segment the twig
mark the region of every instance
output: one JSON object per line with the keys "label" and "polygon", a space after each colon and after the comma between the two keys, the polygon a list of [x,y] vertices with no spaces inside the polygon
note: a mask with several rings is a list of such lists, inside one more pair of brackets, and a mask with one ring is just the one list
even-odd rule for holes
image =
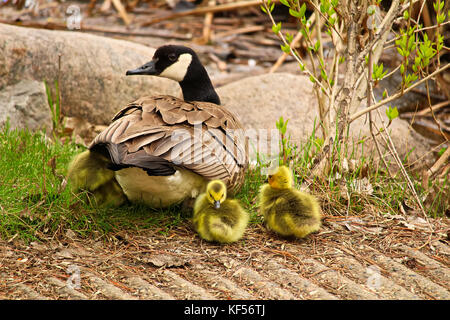
{"label": "twig", "polygon": [[383,139],[391,152],[405,179],[409,188],[417,202],[421,210],[424,217],[429,224],[430,229],[432,228],[422,204],[417,194],[413,184],[408,174],[405,169],[393,143],[392,139],[385,125],[381,115],[377,108],[377,113],[381,121],[384,130],[383,133],[386,134],[387,138],[382,134],[380,135]]}
{"label": "twig", "polygon": [[[373,64],[372,59],[372,51],[369,51],[368,58],[368,68],[367,79],[366,79],[368,83],[367,90],[367,106],[370,107],[372,103],[373,88],[372,85]],[[369,129],[378,153],[380,158],[382,161],[390,177],[392,178],[392,175],[382,153],[374,132],[373,129],[373,123],[372,114],[373,113],[369,112]],[[371,29],[369,29],[369,41],[371,41],[373,36],[373,33]]]}
{"label": "twig", "polygon": [[[211,27],[214,16],[214,13],[210,12],[209,12],[205,14],[203,30],[202,37],[202,41],[203,43],[207,43],[210,41],[211,37]],[[210,4],[215,5],[215,0],[211,0],[210,3]]]}
{"label": "twig", "polygon": [[350,116],[350,123],[352,122],[361,116],[386,104],[400,97],[404,94],[410,91],[414,88],[443,71],[450,67],[450,63],[448,63],[448,64],[434,71],[434,72],[427,76],[421,79],[420,81],[416,82],[409,87],[405,89],[403,93],[402,92],[398,92],[395,94],[363,110],[356,112]]}
{"label": "twig", "polygon": [[123,20],[126,25],[129,25],[131,22],[131,20],[129,16],[127,15],[125,7],[122,4],[120,0],[112,0],[112,2],[114,6]]}
{"label": "twig", "polygon": [[426,189],[428,189],[428,183],[429,179],[435,175],[439,170],[442,166],[446,164],[450,156],[450,147],[447,147],[447,149],[442,155],[433,165],[429,170],[427,170],[425,174],[424,174],[422,186]]}
{"label": "twig", "polygon": [[[425,84],[426,86],[427,98],[429,109],[431,112],[431,114],[439,129],[440,133],[444,139],[444,140],[448,140],[443,130],[442,129],[441,125],[437,119],[432,108],[430,96],[430,93],[428,81],[426,81]],[[427,72],[428,70],[428,65],[427,67]],[[438,64],[439,66],[439,63]]]}
{"label": "twig", "polygon": [[[438,28],[438,25],[433,25],[431,26],[425,27],[418,29],[416,29],[412,32],[417,33],[422,31],[426,31],[426,30]],[[394,38],[387,41],[386,42],[385,44],[388,45],[392,43],[401,38],[401,36],[398,36]],[[449,20],[440,24],[440,28],[441,27],[450,23],[450,20]]]}
{"label": "twig", "polygon": [[429,112],[431,111],[434,112],[450,104],[450,100],[447,100],[429,107],[430,108],[426,108],[417,113],[416,115],[421,116],[425,115]]}
{"label": "twig", "polygon": [[[427,5],[425,5],[422,13],[423,20],[425,27],[428,27],[433,25],[431,20],[429,11]],[[434,34],[431,29],[426,29],[427,34],[429,39],[432,40],[433,40],[434,36]]]}
{"label": "twig", "polygon": [[105,12],[109,11],[109,10],[111,6],[111,0],[104,0],[104,1],[101,7],[100,6],[100,10],[101,12]]}
{"label": "twig", "polygon": [[247,26],[242,28],[234,29],[227,31],[222,32],[220,33],[216,33],[214,36],[214,40],[226,37],[232,35],[240,34],[251,33],[265,30],[265,26],[262,26],[254,25],[252,26]]}
{"label": "twig", "polygon": [[[342,40],[340,41],[344,41],[344,39],[340,33],[333,24],[330,23],[330,22],[324,14],[323,14],[318,6],[317,0],[312,0],[314,1],[308,1],[308,3],[312,5],[314,9],[314,15],[315,15],[317,20],[319,20],[318,18],[319,14],[324,20],[328,22],[339,37]],[[320,40],[320,34],[318,34],[319,38]]]}
{"label": "twig", "polygon": [[[289,55],[289,54],[286,53],[284,51],[282,54],[271,68],[269,71],[269,73],[274,73],[284,62]],[[301,40],[303,36],[303,35],[299,30],[296,35],[290,45],[290,47],[295,47]],[[315,20],[315,15],[313,15],[310,20],[311,24],[311,26],[314,24]]]}
{"label": "twig", "polygon": [[91,16],[92,14],[92,12],[96,5],[97,0],[90,0],[89,4],[88,5],[87,10],[88,16]]}
{"label": "twig", "polygon": [[[310,78],[314,80],[314,84],[315,83],[320,86],[324,93],[329,97],[330,93],[328,89],[323,86],[321,82],[316,78],[314,74],[312,74],[309,70],[305,68],[303,72],[307,74]],[[305,66],[305,64],[302,60],[299,55],[294,48],[290,47],[290,52],[292,55],[297,61],[301,66]],[[259,2],[263,4],[272,23],[272,25],[276,25],[276,23],[268,7],[267,6],[266,0],[259,0]],[[281,31],[280,30],[277,34],[284,44],[284,45],[288,46],[289,44],[285,38]]]}

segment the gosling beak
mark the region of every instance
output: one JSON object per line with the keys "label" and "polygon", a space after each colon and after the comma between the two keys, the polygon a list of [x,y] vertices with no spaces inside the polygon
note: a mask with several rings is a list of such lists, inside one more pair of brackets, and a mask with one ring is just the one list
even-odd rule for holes
{"label": "gosling beak", "polygon": [[219,209],[220,207],[220,200],[219,202],[218,200],[214,202],[214,207],[215,209]]}
{"label": "gosling beak", "polygon": [[158,73],[155,67],[156,60],[152,60],[151,61],[147,63],[136,69],[132,70],[128,70],[126,73],[127,77],[129,75],[157,75]]}

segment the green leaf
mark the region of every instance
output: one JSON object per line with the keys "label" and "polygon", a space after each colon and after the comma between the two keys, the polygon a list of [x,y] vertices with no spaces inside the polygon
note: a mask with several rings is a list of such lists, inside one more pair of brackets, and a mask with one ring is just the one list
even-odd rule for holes
{"label": "green leaf", "polygon": [[267,12],[264,6],[262,4],[260,7],[263,12],[267,14]]}
{"label": "green leaf", "polygon": [[304,2],[300,8],[299,13],[301,17],[304,17],[305,15],[306,9],[306,5]]}
{"label": "green leaf", "polygon": [[320,41],[317,41],[314,46],[314,50],[317,52],[319,49],[320,45]]}
{"label": "green leaf", "polygon": [[296,17],[296,18],[300,18],[301,16],[301,14],[297,11],[290,8],[289,11],[290,15]]}
{"label": "green leaf", "polygon": [[290,5],[288,1],[286,0],[280,0],[280,2],[284,5],[288,7],[290,7]]}
{"label": "green leaf", "polygon": [[309,76],[311,77],[309,78],[312,83],[315,83],[316,82],[313,76]]}
{"label": "green leaf", "polygon": [[409,18],[409,14],[408,10],[405,10],[403,14],[403,16],[404,20],[408,20]]}
{"label": "green leaf", "polygon": [[289,54],[290,54],[290,46],[288,45],[281,45],[281,50],[286,53]]}
{"label": "green leaf", "polygon": [[294,37],[292,37],[294,36],[288,33],[290,32],[287,32],[286,35],[286,39],[288,43],[291,43],[292,42]]}
{"label": "green leaf", "polygon": [[276,25],[272,25],[272,30],[275,34],[279,34],[278,33],[281,29],[281,22],[277,23]]}
{"label": "green leaf", "polygon": [[399,113],[397,107],[391,108],[391,106],[388,107],[390,108],[386,109],[386,113],[390,122],[391,121],[394,119],[398,117]]}

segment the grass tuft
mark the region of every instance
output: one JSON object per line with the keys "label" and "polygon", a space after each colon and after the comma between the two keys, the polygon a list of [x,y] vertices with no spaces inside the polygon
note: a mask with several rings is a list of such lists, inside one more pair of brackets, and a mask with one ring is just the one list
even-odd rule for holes
{"label": "grass tuft", "polygon": [[162,234],[166,234],[186,218],[181,212],[180,207],[176,206],[163,210],[152,209],[142,205],[125,205],[115,208],[110,207],[102,208],[92,205],[88,193],[84,192],[76,194],[71,191],[65,179],[68,164],[74,155],[81,152],[85,149],[71,141],[61,142],[48,139],[42,131],[34,133],[27,130],[13,130],[7,125],[0,130],[0,237],[4,239],[19,238],[26,242],[55,237],[70,229],[82,236],[89,236],[95,234],[105,235],[125,229],[142,230],[149,228],[156,229]]}

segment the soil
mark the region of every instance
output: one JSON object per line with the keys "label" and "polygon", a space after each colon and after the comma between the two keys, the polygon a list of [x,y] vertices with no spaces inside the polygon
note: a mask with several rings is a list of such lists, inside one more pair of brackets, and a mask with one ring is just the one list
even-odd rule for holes
{"label": "soil", "polygon": [[124,231],[107,238],[79,238],[70,229],[59,239],[31,243],[27,245],[12,240],[0,242],[0,299],[208,299],[293,299],[297,300],[310,299],[403,299],[450,300],[450,246],[446,238],[449,227],[447,220],[433,220],[428,224],[416,224],[409,222],[402,216],[378,217],[371,216],[345,217],[326,216],[321,231],[302,240],[284,239],[268,231],[262,224],[251,224],[243,239],[234,244],[222,245],[202,241],[194,231],[190,222],[186,221],[166,235],[150,230],[139,232]]}

